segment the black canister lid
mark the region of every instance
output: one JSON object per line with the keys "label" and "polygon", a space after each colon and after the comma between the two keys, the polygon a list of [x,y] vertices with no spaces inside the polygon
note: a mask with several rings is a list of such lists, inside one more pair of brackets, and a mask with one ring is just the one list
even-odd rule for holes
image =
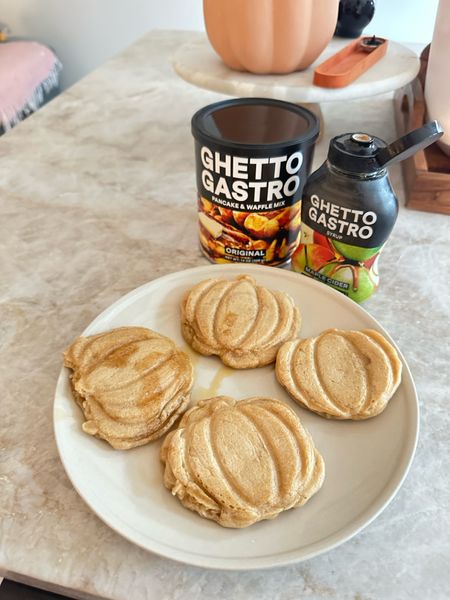
{"label": "black canister lid", "polygon": [[329,148],[328,159],[332,165],[341,170],[356,174],[367,174],[376,172],[383,168],[378,161],[378,152],[380,148],[386,148],[386,143],[382,139],[363,133],[347,133],[331,139]]}
{"label": "black canister lid", "polygon": [[254,149],[265,149],[303,142],[315,142],[319,132],[319,120],[313,113],[302,107],[292,103],[272,99],[258,98],[240,98],[211,104],[197,111],[192,118],[192,132],[195,138],[204,142],[221,143],[229,147],[239,149],[247,148]]}

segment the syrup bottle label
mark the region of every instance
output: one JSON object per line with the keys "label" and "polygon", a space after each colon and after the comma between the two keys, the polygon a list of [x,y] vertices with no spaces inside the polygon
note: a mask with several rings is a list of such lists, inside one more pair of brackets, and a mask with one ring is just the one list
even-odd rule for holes
{"label": "syrup bottle label", "polygon": [[378,259],[382,246],[375,248],[363,248],[333,240],[308,226],[302,223],[301,232],[301,242],[292,258],[293,268],[297,271],[314,278],[338,290],[357,302],[362,302],[370,297],[378,286],[379,279],[377,265]]}
{"label": "syrup bottle label", "polygon": [[371,296],[378,286],[379,280],[377,265],[380,252],[391,227],[390,223],[384,219],[380,219],[375,211],[340,206],[320,199],[316,194],[304,196],[302,211],[301,241],[292,259],[293,269],[322,282],[345,294],[356,302],[363,302]]}

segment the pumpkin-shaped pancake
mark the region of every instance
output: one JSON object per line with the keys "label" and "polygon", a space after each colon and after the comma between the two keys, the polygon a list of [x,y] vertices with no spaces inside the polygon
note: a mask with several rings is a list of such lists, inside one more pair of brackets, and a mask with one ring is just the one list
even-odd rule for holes
{"label": "pumpkin-shaped pancake", "polygon": [[81,427],[85,432],[105,440],[116,449],[127,449],[144,444],[163,435],[185,409],[190,399],[190,392],[193,382],[193,369],[189,357],[177,347],[172,340],[146,328],[136,327],[125,327],[92,336],[77,338],[64,354],[64,364],[72,370],[71,383],[75,399],[81,407],[86,420]]}
{"label": "pumpkin-shaped pancake", "polygon": [[300,313],[293,300],[288,294],[257,285],[254,279],[248,276],[240,276],[233,280],[221,279],[217,278],[205,280],[194,286],[184,297],[181,308],[182,332],[185,339],[195,350],[204,355],[218,355],[226,365],[237,369],[263,366],[275,361],[278,348],[286,341],[296,337],[300,324]]}
{"label": "pumpkin-shaped pancake", "polygon": [[276,377],[293,399],[306,408],[325,417],[340,419],[366,419],[377,415],[383,411],[400,383],[402,364],[394,347],[377,331],[372,330],[352,331],[331,329],[324,332],[317,337],[287,342],[279,350],[276,365]]}
{"label": "pumpkin-shaped pancake", "polygon": [[181,502],[184,506],[226,527],[242,528],[261,520],[275,518],[280,512],[304,504],[322,485],[324,478],[324,463],[311,438],[294,411],[284,403],[274,399],[254,397],[238,402],[230,397],[220,396],[203,401],[184,414],[177,429],[169,433],[165,439],[161,451],[161,459],[165,465],[164,484]]}

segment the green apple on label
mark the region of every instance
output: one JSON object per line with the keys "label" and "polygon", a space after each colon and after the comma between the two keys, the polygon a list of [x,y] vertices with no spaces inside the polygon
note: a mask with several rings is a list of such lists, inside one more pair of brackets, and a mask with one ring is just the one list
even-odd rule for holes
{"label": "green apple on label", "polygon": [[348,244],[341,242],[333,240],[332,244],[341,255],[350,260],[353,260],[358,262],[362,262],[366,261],[381,250],[381,246],[376,247],[372,248],[365,248]]}
{"label": "green apple on label", "polygon": [[372,273],[364,267],[351,265],[341,264],[334,262],[323,267],[320,271],[320,273],[338,282],[342,282],[348,284],[348,288],[344,290],[337,285],[333,285],[332,280],[327,284],[344,293],[350,298],[356,302],[360,303],[368,299],[374,292],[378,284],[377,277],[372,276]]}

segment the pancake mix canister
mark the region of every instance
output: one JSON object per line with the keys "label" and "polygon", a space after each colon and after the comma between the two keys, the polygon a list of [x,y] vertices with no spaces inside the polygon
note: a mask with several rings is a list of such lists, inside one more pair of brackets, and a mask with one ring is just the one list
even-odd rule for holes
{"label": "pancake mix canister", "polygon": [[387,166],[406,158],[437,140],[444,133],[435,120],[388,145],[382,140],[364,133],[347,133],[331,139],[327,161],[310,176],[304,188],[302,203],[302,237],[291,263],[295,270],[328,284],[358,302],[368,299],[378,286],[379,280],[377,264],[379,255],[394,226],[398,212],[398,203],[387,174]]}
{"label": "pancake mix canister", "polygon": [[192,131],[195,141],[198,199],[199,236],[202,251],[211,261],[220,263],[233,262],[259,263],[267,265],[281,265],[289,261],[299,242],[301,219],[301,199],[303,187],[311,167],[314,145],[319,132],[318,119],[309,111],[296,105],[276,100],[248,98],[220,102],[204,107],[192,117]]}

